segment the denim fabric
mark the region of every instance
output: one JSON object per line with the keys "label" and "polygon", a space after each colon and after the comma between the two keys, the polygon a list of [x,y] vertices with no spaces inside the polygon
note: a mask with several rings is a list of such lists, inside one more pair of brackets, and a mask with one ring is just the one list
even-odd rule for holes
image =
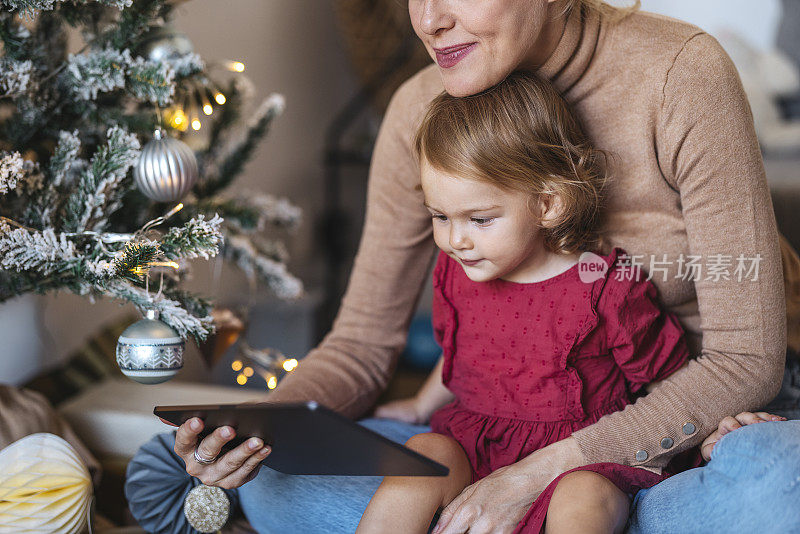
{"label": "denim fabric", "polygon": [[707,465],[678,474],[649,489],[639,491],[635,497],[627,530],[629,534],[691,533],[772,534],[800,533],[800,420],[781,422],[764,422],[743,427],[723,436],[714,448],[711,459]]}
{"label": "denim fabric", "polygon": [[[324,534],[353,533],[372,496],[382,481],[381,476],[356,477],[323,475],[286,475],[262,466],[257,478],[239,488],[240,501],[245,515],[255,529],[261,534]],[[412,435],[431,431],[428,425],[412,425],[389,419],[368,418],[356,422],[398,443],[405,443]]]}

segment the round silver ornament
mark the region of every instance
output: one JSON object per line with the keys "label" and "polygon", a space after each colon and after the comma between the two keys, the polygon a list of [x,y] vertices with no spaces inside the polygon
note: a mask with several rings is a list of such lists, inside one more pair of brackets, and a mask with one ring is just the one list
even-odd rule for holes
{"label": "round silver ornament", "polygon": [[198,166],[194,152],[183,142],[164,134],[159,128],[154,133],[154,139],[148,142],[141,151],[140,159],[134,168],[134,179],[137,186],[144,195],[153,200],[160,202],[172,202],[180,199],[187,194],[198,179]]}
{"label": "round silver ornament", "polygon": [[185,347],[185,341],[172,328],[158,319],[158,314],[156,310],[148,310],[145,318],[128,327],[118,338],[116,350],[116,357],[117,363],[121,370],[127,377],[144,384],[155,384],[167,381],[175,375],[183,366],[183,355]]}
{"label": "round silver ornament", "polygon": [[212,487],[204,485],[199,485],[191,490],[184,501],[184,514],[191,526],[202,533],[211,533],[218,532],[227,522],[230,512],[230,500],[223,490],[217,487]]}
{"label": "round silver ornament", "polygon": [[170,25],[164,25],[148,32],[142,38],[142,44],[137,50],[138,55],[145,57],[150,60],[156,62],[162,62],[166,60],[180,58],[194,51],[193,44],[186,35],[176,30]]}

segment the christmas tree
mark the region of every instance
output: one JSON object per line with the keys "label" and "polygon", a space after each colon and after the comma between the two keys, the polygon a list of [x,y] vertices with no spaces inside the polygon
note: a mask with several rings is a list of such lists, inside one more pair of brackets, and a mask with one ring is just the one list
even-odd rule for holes
{"label": "christmas tree", "polygon": [[[202,341],[213,329],[209,301],[179,289],[187,259],[221,254],[252,277],[264,281],[280,298],[296,298],[303,293],[302,283],[287,271],[287,249],[277,236],[263,237],[264,229],[289,230],[300,224],[300,210],[287,200],[263,194],[237,198],[225,194],[284,105],[280,95],[272,95],[245,121],[242,116],[247,97],[246,79],[234,75],[222,91],[210,75],[203,59],[184,45],[187,40],[167,25],[173,5],[163,0],[0,0],[0,231],[0,302],[27,292],[66,290],[91,298],[104,295],[160,312],[161,319],[186,339],[189,334]],[[199,129],[198,109],[212,116],[205,145],[194,152],[178,140],[188,128]],[[67,53],[70,38],[79,35],[82,45],[75,54]]]}

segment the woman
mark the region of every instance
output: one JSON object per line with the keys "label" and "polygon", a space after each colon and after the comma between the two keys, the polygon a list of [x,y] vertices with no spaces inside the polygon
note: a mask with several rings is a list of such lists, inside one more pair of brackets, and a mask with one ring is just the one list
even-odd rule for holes
{"label": "woman", "polygon": [[[411,136],[427,103],[443,89],[455,96],[468,96],[496,84],[515,69],[532,70],[549,79],[574,108],[594,145],[616,155],[604,226],[607,243],[640,255],[668,308],[680,317],[695,359],[634,404],[470,486],[441,513],[439,533],[511,532],[534,498],[560,473],[587,463],[615,462],[659,471],[679,454],[701,443],[725,416],[766,405],[779,391],[786,352],[786,312],[777,229],[749,108],[734,67],[715,40],[692,25],[646,13],[624,14],[594,0],[408,0],[413,28],[436,62],[405,83],[393,97],[377,141],[370,173],[367,218],[350,283],[332,331],[269,396],[270,401],[316,400],[354,419],[368,411],[391,377],[412,314],[435,252],[428,212],[422,204],[417,164],[410,153]],[[381,478],[288,477],[256,466],[266,455],[259,441],[251,452],[243,446],[217,459],[226,427],[199,443],[191,420],[178,429],[174,451],[185,460],[188,472],[209,484],[231,489],[256,478],[239,491],[244,509],[254,527],[270,532],[352,532]],[[629,522],[634,531],[703,531],[703,522],[740,507],[738,487],[722,474],[715,487],[698,487],[712,478],[709,464],[700,478],[695,470],[668,479],[637,498]],[[775,510],[789,493],[777,490],[786,480],[769,478],[756,460],[736,460],[737,451],[751,447],[762,452],[776,476],[799,476],[797,465],[779,467],[782,449],[800,441],[796,421],[749,426],[725,437],[726,465],[748,487],[747,521],[764,526],[764,510]],[[360,423],[400,442],[429,427],[369,418]],[[749,529],[740,516],[724,530]],[[753,422],[748,415],[738,415],[732,426]],[[736,266],[752,267],[745,279]]]}

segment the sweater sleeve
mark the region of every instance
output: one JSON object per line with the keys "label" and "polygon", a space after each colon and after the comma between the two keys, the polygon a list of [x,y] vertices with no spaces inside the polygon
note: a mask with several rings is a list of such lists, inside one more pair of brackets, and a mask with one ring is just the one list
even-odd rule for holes
{"label": "sweater sleeve", "polygon": [[649,383],[664,379],[682,367],[688,358],[688,349],[683,329],[676,316],[663,308],[658,301],[657,289],[652,282],[624,274],[620,271],[611,271],[607,283],[611,287],[606,290],[609,294],[600,310],[609,333],[609,346],[614,359],[626,378],[630,391],[636,392]]}
{"label": "sweater sleeve", "polygon": [[410,147],[415,114],[422,96],[415,86],[416,76],[398,90],[388,108],[376,141],[368,178],[366,215],[361,239],[347,288],[331,331],[266,398],[270,402],[288,402],[313,400],[350,418],[358,418],[371,408],[394,372],[400,352],[405,344],[410,321],[430,268],[435,250],[429,212],[424,208],[422,193],[413,188],[419,183],[418,167]]}
{"label": "sweater sleeve", "polygon": [[[719,254],[732,258],[756,258],[757,276],[748,278],[710,279],[705,272],[694,280],[701,320],[702,350],[689,364],[661,382],[655,390],[630,406],[572,434],[588,462],[615,462],[629,465],[663,468],[674,455],[700,443],[725,416],[762,407],[776,395],[781,382],[786,350],[786,325],[783,281],[776,223],[750,109],[735,67],[715,39],[701,32],[686,41],[666,75],[655,139],[660,170],[668,184],[679,194],[690,254],[701,256],[705,264]],[[661,447],[662,440],[671,447]]]}

